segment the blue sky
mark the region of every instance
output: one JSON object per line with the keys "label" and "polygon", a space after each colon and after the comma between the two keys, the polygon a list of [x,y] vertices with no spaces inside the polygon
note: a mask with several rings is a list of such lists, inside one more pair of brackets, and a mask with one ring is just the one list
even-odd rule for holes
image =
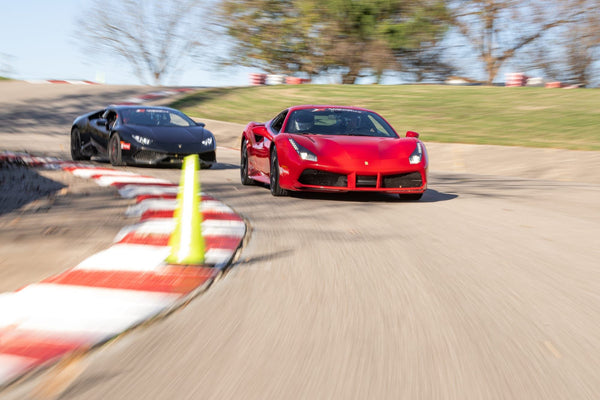
{"label": "blue sky", "polygon": [[[62,79],[87,80],[111,84],[142,84],[132,72],[129,66],[120,60],[105,54],[99,54],[93,58],[86,57],[74,37],[75,23],[78,14],[91,8],[93,0],[14,0],[4,2],[0,18],[0,75],[7,75],[11,78],[29,80]],[[231,68],[220,70],[208,67],[203,70],[201,64],[190,62],[182,68],[182,73],[168,76],[163,85],[186,86],[243,86],[249,84],[249,73],[258,71],[245,68]],[[335,83],[339,81],[334,77],[320,77],[314,83]],[[511,71],[511,61],[497,75],[497,80],[503,81],[505,72]],[[391,75],[383,82],[390,84],[403,83]],[[474,73],[472,64],[469,68],[473,78],[484,79],[485,76]],[[371,79],[364,79],[358,83],[372,83]],[[463,44],[454,37],[453,44]],[[207,49],[207,56],[213,56],[211,49]]]}
{"label": "blue sky", "polygon": [[[80,47],[73,38],[74,26],[78,13],[91,7],[91,0],[15,0],[3,2],[0,17],[0,68],[4,69],[8,66],[11,70],[10,77],[15,79],[32,80],[55,79],[75,79],[97,81],[103,81],[108,84],[142,84],[131,72],[129,66],[120,62],[116,63],[110,56],[102,55],[93,60],[84,56]],[[236,86],[247,85],[249,81],[247,69],[238,68],[225,71],[203,70],[197,65],[188,64],[181,74],[166,81],[164,85],[215,86]]]}

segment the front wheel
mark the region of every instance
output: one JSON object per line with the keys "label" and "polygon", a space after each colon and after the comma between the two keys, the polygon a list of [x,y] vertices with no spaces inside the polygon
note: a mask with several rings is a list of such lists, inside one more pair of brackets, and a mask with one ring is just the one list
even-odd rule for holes
{"label": "front wheel", "polygon": [[109,141],[108,152],[110,163],[114,166],[120,166],[124,165],[122,158],[122,152],[121,148],[120,137],[118,133],[114,133],[111,137]]}
{"label": "front wheel", "polygon": [[287,196],[287,190],[281,188],[279,182],[279,176],[280,168],[276,148],[271,149],[270,175],[270,191],[273,196]]}
{"label": "front wheel", "polygon": [[83,160],[88,160],[92,157],[82,154],[82,145],[81,134],[78,128],[74,127],[71,132],[71,138],[70,143],[72,160],[76,161]]}
{"label": "front wheel", "polygon": [[245,140],[242,143],[240,157],[240,173],[241,183],[244,185],[254,185],[254,179],[249,178],[248,155],[247,148],[247,144]]}

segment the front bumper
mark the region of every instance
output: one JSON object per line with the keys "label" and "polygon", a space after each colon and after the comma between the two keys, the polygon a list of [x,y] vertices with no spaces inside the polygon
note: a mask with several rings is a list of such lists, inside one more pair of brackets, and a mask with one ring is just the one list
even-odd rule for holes
{"label": "front bumper", "polygon": [[182,164],[184,158],[189,155],[198,154],[201,163],[208,164],[216,163],[216,151],[215,147],[206,147],[193,145],[184,147],[180,149],[166,149],[158,147],[142,146],[135,143],[128,143],[128,149],[122,148],[122,155],[123,161],[129,164],[148,165],[178,165]]}
{"label": "front bumper", "polygon": [[422,170],[404,171],[375,172],[371,171],[367,173],[363,171],[358,172],[354,171],[350,172],[331,172],[323,169],[311,168],[306,168],[295,179],[289,174],[287,174],[287,179],[283,177],[287,171],[282,167],[281,186],[291,190],[322,191],[352,191],[375,192],[402,193],[421,193],[425,191],[427,187],[427,176],[426,171]]}
{"label": "front bumper", "polygon": [[167,153],[158,151],[146,150],[139,150],[132,153],[129,157],[129,161],[136,164],[157,165],[164,165],[181,164],[186,156],[193,154],[198,154],[201,162],[210,163],[216,162],[216,155],[215,151],[211,151],[200,153]]}

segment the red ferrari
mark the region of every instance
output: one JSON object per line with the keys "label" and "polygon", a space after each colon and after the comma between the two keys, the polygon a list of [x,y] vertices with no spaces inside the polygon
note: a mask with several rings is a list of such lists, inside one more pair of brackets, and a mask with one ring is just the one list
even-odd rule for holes
{"label": "red ferrari", "polygon": [[408,131],[405,137],[400,137],[385,119],[375,112],[363,108],[340,106],[299,105],[286,109],[266,123],[250,122],[244,130],[241,142],[241,156],[240,171],[242,184],[249,185],[259,182],[270,185],[271,194],[281,197],[291,191],[353,191],[394,193],[407,200],[419,200],[427,187],[428,157],[423,143],[416,132]]}

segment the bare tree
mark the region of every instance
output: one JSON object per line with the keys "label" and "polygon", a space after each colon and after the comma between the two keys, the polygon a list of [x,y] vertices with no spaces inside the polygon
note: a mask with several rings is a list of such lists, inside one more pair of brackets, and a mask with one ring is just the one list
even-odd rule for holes
{"label": "bare tree", "polygon": [[537,40],[550,30],[573,21],[583,12],[580,6],[581,0],[449,0],[450,6],[453,13],[453,23],[472,45],[486,72],[488,85],[492,83],[504,63],[515,56],[516,52]]}
{"label": "bare tree", "polygon": [[571,84],[578,84],[584,86],[589,86],[595,83],[600,83],[600,21],[600,11],[597,0],[582,0],[580,5],[584,11],[571,23],[554,30],[541,41],[527,49],[523,62],[528,68],[541,70],[547,78]]}
{"label": "bare tree", "polygon": [[198,0],[95,0],[92,7],[77,21],[76,40],[80,41],[84,48],[94,54],[100,50],[112,55],[128,64],[141,82],[146,83],[150,81],[156,85],[160,85],[165,76],[176,71],[183,61],[198,54],[206,35],[206,31],[202,25],[203,18],[201,14],[206,8],[206,1]]}

